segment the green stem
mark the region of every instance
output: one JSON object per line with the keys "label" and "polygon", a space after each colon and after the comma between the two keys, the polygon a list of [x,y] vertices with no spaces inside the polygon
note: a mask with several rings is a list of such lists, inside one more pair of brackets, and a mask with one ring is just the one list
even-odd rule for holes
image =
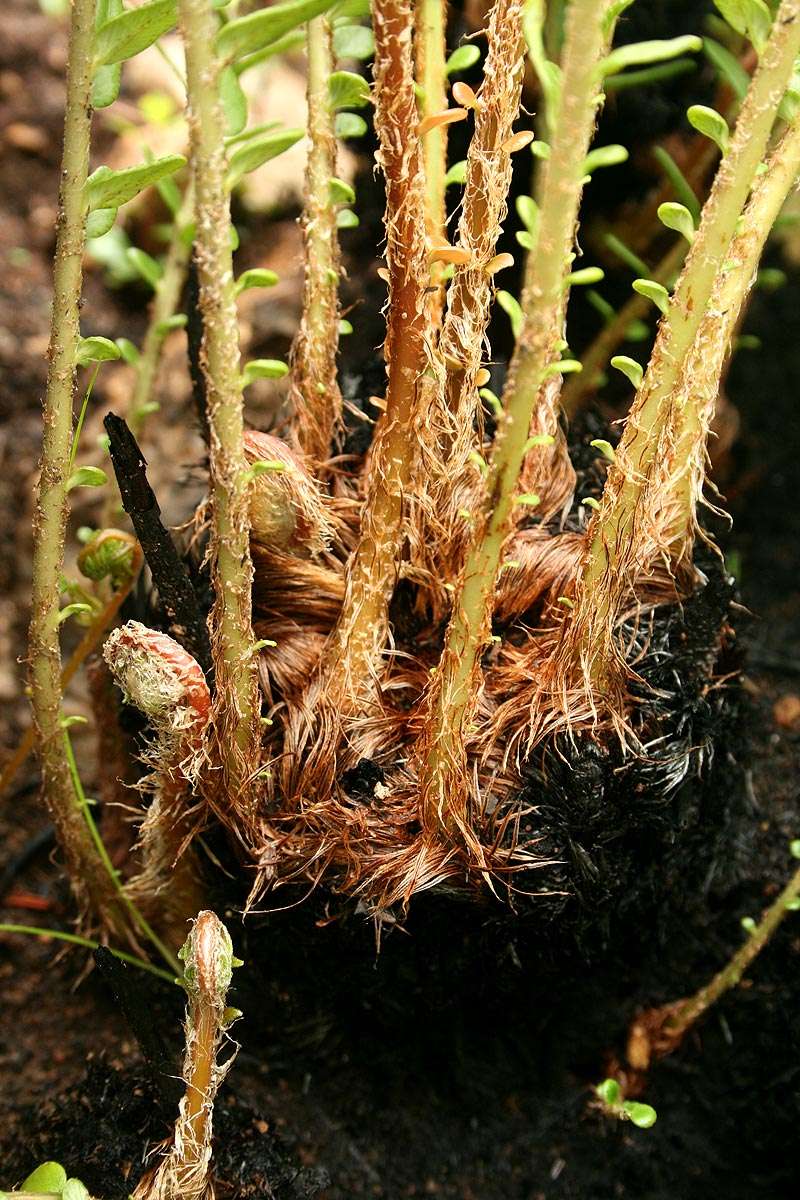
{"label": "green stem", "polygon": [[716,402],[725,361],[749,291],[753,283],[766,240],[800,171],[800,121],[786,131],[767,161],[766,169],[756,183],[729,250],[723,269],[719,271],[708,308],[701,324],[670,417],[670,439],[674,445],[674,454],[661,456],[652,464],[658,478],[650,487],[663,496],[665,511],[676,510],[674,518],[667,518],[667,534],[675,562],[689,558],[696,533],[696,514],[705,479],[707,434]]}
{"label": "green stem", "polygon": [[223,768],[224,802],[232,809],[249,815],[253,798],[251,785],[259,767],[260,717],[257,664],[251,620],[252,565],[249,551],[248,476],[243,446],[243,401],[240,367],[239,335],[230,236],[230,203],[226,189],[225,120],[219,97],[219,79],[223,66],[214,49],[219,24],[211,0],[180,0],[179,13],[186,54],[187,88],[196,210],[195,247],[204,330],[203,367],[206,376],[212,494],[211,548],[215,597],[211,618],[216,687],[213,728],[219,757]]}
{"label": "green stem", "polygon": [[337,380],[337,365],[339,314],[338,291],[340,264],[336,208],[330,196],[330,181],[336,174],[335,114],[330,103],[329,81],[333,65],[331,29],[326,17],[320,15],[307,24],[307,79],[309,152],[306,170],[306,188],[303,227],[305,258],[305,276],[302,321],[292,352],[293,440],[312,463],[318,466],[330,457],[334,438],[341,425],[342,399]]}
{"label": "green stem", "polygon": [[768,943],[777,929],[800,896],[800,866],[774,902],[769,906],[758,925],[724,968],[717,973],[710,982],[682,1004],[665,1023],[664,1030],[673,1043],[679,1041],[690,1027],[726,992],[737,985],[748,968]]}
{"label": "green stem", "polygon": [[54,269],[54,287],[41,464],[34,521],[31,615],[29,638],[31,699],[35,737],[41,764],[44,796],[53,819],[74,892],[82,907],[88,906],[98,918],[111,925],[117,901],[75,801],[61,729],[61,656],[59,634],[59,602],[67,513],[67,491],[72,445],[73,405],[87,211],[84,187],[88,172],[91,125],[90,103],[96,0],[74,0],[71,14],[61,184]]}
{"label": "green stem", "polygon": [[[582,370],[570,376],[564,385],[561,395],[561,408],[570,417],[580,409],[592,391],[598,387],[600,377],[620,345],[625,341],[628,329],[634,321],[643,319],[651,309],[651,300],[635,292],[598,334],[581,358]],[[650,278],[667,287],[685,259],[688,247],[684,239],[680,238],[673,248],[667,253],[652,272]]]}
{"label": "green stem", "polygon": [[99,363],[95,368],[84,396],[73,436],[68,466],[68,479],[72,473],[79,445],[80,438],[89,402],[99,371]]}
{"label": "green stem", "polygon": [[[95,950],[101,947],[101,942],[68,932],[41,927],[4,923],[0,923],[0,933],[15,933],[35,936],[45,939],[54,938],[72,944]],[[182,975],[182,969],[177,971],[178,980],[174,973],[170,973],[136,956],[114,948],[106,947],[114,956],[122,961],[139,968],[171,984],[179,982]]]}
{"label": "green stem", "polygon": [[84,792],[68,731],[64,729],[65,750],[71,778],[79,807],[89,831],[98,856],[117,894],[120,903],[131,919],[133,926],[138,928],[148,939],[170,968],[177,974],[181,975],[181,967],[175,955],[158,936],[125,891],[118,872],[113,865],[94,819],[89,801]]}
{"label": "green stem", "polygon": [[574,0],[569,9],[559,113],[549,160],[545,163],[537,254],[529,254],[522,305],[525,319],[511,364],[504,395],[504,414],[500,421],[487,478],[485,511],[467,558],[439,666],[428,697],[426,747],[420,774],[422,815],[425,828],[466,822],[466,756],[464,744],[480,687],[480,654],[490,640],[492,607],[503,547],[512,528],[515,493],[525,454],[532,418],[548,369],[557,368],[567,293],[565,282],[570,266],[587,154],[601,97],[599,64],[610,42],[609,18],[614,0]]}
{"label": "green stem", "polygon": [[637,556],[637,540],[633,535],[633,525],[650,464],[659,445],[659,433],[707,307],[720,264],[724,263],[741,213],[766,149],[776,114],[800,51],[800,0],[783,0],[774,22],[772,33],[739,115],[731,145],[720,166],[689,253],[666,314],[661,323],[649,365],[626,424],[615,467],[610,471],[601,507],[590,528],[590,549],[583,572],[580,600],[573,617],[585,648],[600,648],[600,653],[590,649],[592,678],[599,684],[608,667],[605,649],[620,600],[630,586],[631,558]]}
{"label": "green stem", "polygon": [[184,234],[193,217],[194,205],[193,188],[190,182],[172,226],[170,245],[163,263],[163,273],[157,284],[150,311],[148,324],[136,368],[135,382],[129,405],[128,423],[136,439],[140,440],[147,415],[152,411],[153,397],[163,346],[168,330],[165,324],[177,311],[186,276],[191,247]]}
{"label": "green stem", "polygon": [[[114,620],[137,578],[141,567],[142,557],[138,542],[134,542],[134,560],[130,576],[110,598],[85,632],[62,671],[60,681],[62,693],[85,660],[96,648],[104,634]],[[5,762],[0,773],[0,799],[4,796],[20,768],[24,763],[34,746],[34,730],[32,726],[27,730],[14,754]]]}

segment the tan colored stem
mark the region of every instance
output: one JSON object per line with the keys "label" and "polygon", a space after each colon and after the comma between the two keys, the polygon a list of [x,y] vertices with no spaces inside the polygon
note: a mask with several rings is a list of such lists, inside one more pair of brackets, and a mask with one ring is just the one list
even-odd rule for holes
{"label": "tan colored stem", "polygon": [[330,197],[330,181],[336,174],[336,141],[334,131],[334,112],[330,104],[329,81],[333,66],[333,57],[330,26],[325,16],[314,18],[307,26],[308,73],[307,78],[309,152],[307,163],[303,230],[305,257],[305,276],[302,320],[292,351],[291,379],[293,406],[291,431],[293,444],[318,468],[330,458],[334,438],[341,428],[342,399],[338,383],[336,362],[339,339],[339,308],[338,291],[340,263],[336,208]]}
{"label": "tan colored stem", "polygon": [[209,1114],[207,1103],[215,1060],[216,1034],[214,1014],[205,1007],[195,1002],[191,1019],[196,1038],[194,1059],[187,1084],[186,1101],[186,1119],[192,1135],[187,1141],[186,1166],[190,1168],[196,1165],[201,1147],[205,1146],[208,1135]]}
{"label": "tan colored stem", "polygon": [[186,1046],[183,1073],[186,1089],[175,1125],[173,1144],[154,1172],[141,1179],[133,1195],[133,1200],[213,1200],[214,1190],[212,1171],[212,1121],[216,1094],[232,1062],[232,1055],[224,1064],[217,1061],[227,1026],[226,999],[233,967],[240,964],[233,957],[230,936],[213,911],[202,911],[198,915],[180,955],[185,965],[183,981],[189,996],[185,1024]]}
{"label": "tan colored stem", "polygon": [[[416,29],[414,43],[417,81],[422,91],[419,108],[422,119],[440,113],[447,108],[446,43],[447,0],[418,0],[415,6]],[[427,131],[422,138],[425,178],[426,230],[432,245],[447,241],[446,220],[445,178],[447,169],[447,125],[439,125]],[[441,319],[443,302],[443,264],[435,263],[432,268],[431,279],[437,290],[430,295],[429,305],[433,324],[438,325]]]}
{"label": "tan colored stem", "polygon": [[514,500],[532,419],[548,367],[557,363],[566,301],[565,277],[569,272],[584,174],[584,163],[594,128],[600,93],[599,64],[611,37],[604,24],[613,8],[613,0],[573,0],[568,16],[560,111],[542,188],[538,252],[529,256],[523,302],[525,320],[513,357],[504,394],[504,413],[500,420],[487,479],[485,508],[463,571],[442,657],[427,698],[425,749],[420,774],[421,815],[425,828],[463,826],[467,823],[465,741],[479,695],[481,679],[480,656],[490,639],[494,594],[504,545],[513,525]]}
{"label": "tan colored stem", "polygon": [[378,670],[388,631],[388,607],[398,570],[403,537],[403,497],[413,486],[420,426],[424,418],[420,403],[422,376],[428,364],[426,288],[430,280],[425,236],[424,177],[417,122],[411,47],[413,23],[411,0],[374,0],[373,23],[375,38],[375,121],[380,141],[379,159],[386,181],[387,260],[389,275],[389,309],[385,355],[388,366],[386,409],[378,422],[370,458],[367,492],[360,537],[349,568],[342,616],[325,653],[323,669],[333,699],[352,704]]}
{"label": "tan colored stem", "polygon": [[76,799],[66,756],[61,719],[62,686],[59,629],[59,602],[67,513],[67,493],[73,426],[73,405],[87,211],[84,188],[88,172],[91,124],[90,100],[96,0],[73,0],[67,65],[67,90],[60,197],[53,282],[54,286],[41,465],[35,512],[29,657],[34,737],[41,764],[44,797],[52,817],[76,898],[110,929],[124,930],[125,924],[112,883],[103,867]]}
{"label": "tan colored stem", "polygon": [[478,91],[474,132],[469,146],[457,241],[458,248],[469,252],[470,262],[456,267],[447,295],[447,307],[438,348],[441,371],[430,382],[424,465],[425,488],[412,509],[411,561],[422,569],[426,596],[436,620],[448,616],[451,604],[448,586],[460,571],[476,495],[480,490],[479,472],[473,460],[482,447],[483,420],[477,378],[488,349],[486,336],[496,284],[487,268],[494,257],[506,212],[512,165],[509,141],[519,108],[524,70],[524,43],[521,26],[524,0],[495,0],[489,19],[483,81]]}
{"label": "tan colored stem", "polygon": [[485,268],[493,257],[507,210],[507,195],[511,180],[512,158],[507,146],[518,113],[524,70],[524,43],[522,33],[523,0],[497,0],[491,11],[487,35],[488,48],[482,85],[479,90],[474,132],[468,151],[466,177],[458,235],[458,246],[469,251],[472,261],[456,268],[448,294],[447,311],[439,347],[446,369],[446,407],[454,426],[450,443],[444,447],[449,458],[453,440],[467,427],[468,450],[478,448],[471,429],[479,408],[476,379],[486,347],[485,341],[495,284]]}
{"label": "tan colored stem", "polygon": [[791,910],[788,906],[800,898],[800,869],[799,867],[774,902],[768,908],[757,926],[726,966],[715,975],[711,981],[690,998],[682,1003],[665,1024],[665,1032],[676,1043],[681,1040],[689,1028],[726,992],[737,985],[746,971],[768,943],[777,929]]}
{"label": "tan colored stem", "polygon": [[252,565],[249,552],[248,479],[243,443],[243,401],[240,368],[239,334],[230,239],[230,204],[225,185],[226,159],[224,146],[225,120],[219,97],[219,78],[223,65],[214,50],[218,21],[210,0],[180,0],[179,13],[186,53],[188,105],[196,206],[196,255],[204,332],[202,362],[207,388],[212,496],[211,554],[215,598],[210,620],[216,684],[213,729],[215,752],[223,768],[223,805],[248,817],[252,812],[252,782],[259,768],[260,718],[257,665],[251,621]]}

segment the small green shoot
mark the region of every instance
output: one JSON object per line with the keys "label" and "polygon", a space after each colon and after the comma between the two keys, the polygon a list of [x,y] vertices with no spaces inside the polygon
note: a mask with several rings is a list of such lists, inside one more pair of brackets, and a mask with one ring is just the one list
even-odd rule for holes
{"label": "small green shoot", "polygon": [[459,47],[450,54],[445,63],[445,73],[449,76],[455,74],[460,74],[476,64],[480,58],[480,49],[471,42]]}
{"label": "small green shoot", "polygon": [[61,1197],[61,1200],[90,1200],[88,1189],[81,1181],[75,1178],[68,1178],[65,1169],[60,1163],[49,1161],[41,1164],[24,1180],[19,1189],[12,1192],[0,1191],[0,1200],[11,1200],[11,1197],[17,1197],[22,1200],[27,1196],[31,1200],[42,1200],[46,1197]]}
{"label": "small green shoot", "polygon": [[565,289],[575,286],[581,286],[592,285],[602,281],[606,275],[600,267],[586,267],[570,273],[565,277],[564,284]]}
{"label": "small green shoot", "polygon": [[614,462],[617,458],[613,447],[606,439],[593,439],[589,444],[596,449],[610,462]]}
{"label": "small green shoot", "polygon": [[759,54],[763,51],[770,33],[773,17],[765,0],[714,0],[715,6],[731,27],[742,36],[749,39]]}
{"label": "small green shoot", "polygon": [[619,165],[628,161],[629,153],[626,147],[618,144],[609,144],[590,151],[584,163],[584,173],[589,177],[598,169]]}
{"label": "small green shoot", "polygon": [[624,1099],[619,1083],[614,1078],[607,1078],[594,1088],[594,1092],[600,1107],[608,1115],[624,1121],[629,1121],[641,1129],[649,1129],[656,1123],[657,1117],[656,1111],[650,1104]]}

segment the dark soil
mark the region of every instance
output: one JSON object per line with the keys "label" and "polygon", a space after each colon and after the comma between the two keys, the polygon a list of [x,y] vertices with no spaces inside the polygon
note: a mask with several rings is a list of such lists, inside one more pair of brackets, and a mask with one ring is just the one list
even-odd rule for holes
{"label": "dark soil", "polygon": [[[658,715],[691,764],[686,779],[642,791],[643,778],[612,776],[589,755],[531,770],[526,787],[542,812],[559,866],[544,881],[571,894],[510,916],[502,904],[458,905],[448,897],[421,895],[404,923],[375,925],[321,897],[238,924],[234,911],[224,913],[246,967],[237,973],[232,1001],[246,1012],[235,1031],[242,1048],[223,1091],[216,1124],[221,1196],[339,1199],[436,1195],[453,1200],[703,1200],[713,1191],[729,1200],[794,1200],[800,1183],[796,1146],[800,1106],[800,928],[790,916],[749,975],[647,1080],[645,1097],[660,1114],[650,1132],[608,1119],[591,1106],[591,1087],[619,1062],[634,1012],[692,993],[742,942],[741,917],[758,914],[793,870],[786,844],[799,834],[800,727],[790,714],[800,688],[800,598],[797,521],[800,278],[795,271],[785,289],[756,293],[744,328],[762,338],[762,352],[736,356],[726,387],[741,420],[740,433],[718,476],[735,523],[719,535],[737,582],[734,596],[711,565],[709,590],[665,621],[652,671],[673,672],[674,705]],[[4,1017],[0,1039],[0,1187],[14,1185],[42,1158],[58,1159],[104,1200],[123,1200],[143,1170],[143,1156],[171,1127],[180,1054],[181,996],[147,976],[107,964],[87,974],[78,954],[56,957],[55,945],[3,936],[0,957]],[[38,446],[63,67],[63,37],[31,0],[14,0],[0,20],[0,105],[5,124],[26,123],[43,131],[39,150],[2,142],[5,189],[0,216],[0,355],[9,381],[0,389],[4,566],[0,632],[7,661],[0,674],[0,720],[12,746],[25,722],[19,657],[27,618],[29,523],[18,498],[29,495]],[[67,927],[71,912],[35,793],[35,771],[30,764],[1,815],[4,920]],[[190,512],[193,494],[182,486],[203,451],[186,433],[188,397],[183,393],[149,458],[161,504],[170,492],[175,522]],[[142,330],[141,300],[89,278],[86,319],[111,336]],[[641,142],[676,127],[684,103],[673,87],[641,99],[633,132]],[[719,670],[744,668],[743,681],[706,695],[691,668],[728,624]],[[680,4],[680,29],[670,6],[657,3],[646,36],[664,36],[699,27],[690,14],[705,5]],[[610,215],[634,177],[611,173],[592,201],[594,217]],[[608,114],[607,140],[631,140],[624,101]],[[379,208],[365,169],[359,194],[363,233]],[[574,349],[593,334],[593,314],[576,309]],[[357,374],[368,357],[363,338],[348,366]],[[601,399],[603,420],[615,416],[613,387]],[[81,743],[88,771],[93,747]],[[266,325],[253,338],[270,344]],[[636,186],[645,186],[638,154]]]}

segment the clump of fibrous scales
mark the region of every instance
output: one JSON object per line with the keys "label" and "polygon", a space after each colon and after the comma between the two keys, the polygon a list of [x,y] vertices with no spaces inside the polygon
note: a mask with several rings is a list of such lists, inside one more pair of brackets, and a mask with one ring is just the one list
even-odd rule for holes
{"label": "clump of fibrous scales", "polygon": [[[263,706],[253,805],[246,811],[215,796],[203,757],[175,764],[183,781],[210,795],[215,811],[247,846],[259,871],[256,889],[294,879],[322,881],[380,911],[438,885],[481,891],[544,861],[535,837],[521,838],[523,780],[548,746],[613,745],[629,762],[649,756],[643,664],[654,614],[703,587],[692,558],[705,477],[706,441],[722,370],[764,243],[800,165],[800,133],[794,116],[776,138],[772,131],[800,46],[800,0],[782,0],[697,228],[683,231],[693,244],[659,325],[656,343],[615,454],[605,442],[609,464],[605,492],[576,516],[574,477],[560,415],[568,295],[577,271],[579,208],[606,73],[617,69],[611,48],[621,0],[574,0],[569,4],[548,153],[541,153],[516,347],[502,397],[489,396],[494,421],[485,422],[487,329],[499,271],[509,264],[497,251],[514,156],[532,140],[519,109],[526,51],[522,0],[496,0],[488,17],[482,84],[474,91],[460,84],[455,107],[421,117],[416,86],[414,13],[410,0],[374,0],[374,120],[386,189],[387,389],[374,400],[375,434],[363,462],[340,455],[341,395],[330,379],[339,313],[328,288],[339,257],[326,240],[327,272],[315,272],[314,237],[325,214],[306,220],[306,315],[293,359],[294,414],[287,440],[250,432],[245,435],[253,583],[252,610]],[[426,207],[425,137],[455,120],[473,121],[460,214],[450,242]],[[331,151],[329,127],[320,119],[313,126],[309,187]],[[319,91],[331,45],[323,24],[312,29],[313,87]],[[373,795],[348,788],[364,759],[375,767]],[[311,330],[328,329],[329,344],[312,352]]]}
{"label": "clump of fibrous scales", "polygon": [[112,633],[104,645],[104,658],[127,700],[146,716],[154,736],[143,757],[150,769],[140,787],[150,795],[150,803],[139,830],[140,869],[127,884],[128,895],[163,926],[177,932],[174,943],[179,945],[187,918],[197,911],[202,895],[200,875],[191,841],[199,822],[193,791],[203,766],[203,741],[209,719],[211,698],[204,674],[194,659],[171,636],[148,629],[137,621],[130,621]]}

